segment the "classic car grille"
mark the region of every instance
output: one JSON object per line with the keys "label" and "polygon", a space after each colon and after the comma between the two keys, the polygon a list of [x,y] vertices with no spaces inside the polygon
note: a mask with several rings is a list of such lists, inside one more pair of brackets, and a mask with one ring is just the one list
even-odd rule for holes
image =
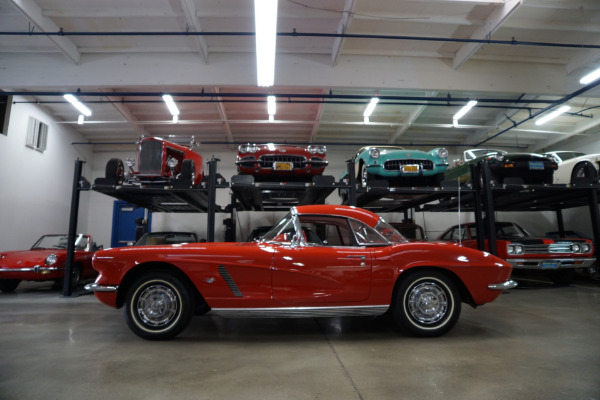
{"label": "classic car grille", "polygon": [[524,254],[537,254],[560,253],[572,253],[571,247],[572,243],[570,242],[559,242],[561,243],[547,244],[524,245]]}
{"label": "classic car grille", "polygon": [[160,175],[162,170],[162,144],[160,141],[150,140],[141,143],[140,157],[139,166],[139,172],[145,175],[147,174]]}
{"label": "classic car grille", "polygon": [[260,167],[265,168],[272,168],[274,162],[289,162],[293,163],[293,168],[304,168],[306,165],[306,158],[302,156],[280,155],[267,155],[259,157],[259,163]]}
{"label": "classic car grille", "polygon": [[433,170],[434,166],[432,160],[405,159],[400,160],[389,160],[384,163],[384,169],[390,171],[399,171],[402,165],[412,165],[417,164],[421,165],[423,170]]}

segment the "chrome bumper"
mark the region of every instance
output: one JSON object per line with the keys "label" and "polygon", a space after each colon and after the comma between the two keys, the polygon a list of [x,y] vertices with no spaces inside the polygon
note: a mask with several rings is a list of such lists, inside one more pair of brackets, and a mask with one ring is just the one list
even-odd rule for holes
{"label": "chrome bumper", "polygon": [[488,285],[488,288],[492,290],[503,290],[512,289],[518,286],[517,282],[512,280],[508,280],[508,281],[501,283]]}
{"label": "chrome bumper", "polygon": [[595,263],[596,259],[594,256],[590,258],[575,258],[553,259],[522,258],[520,259],[506,259],[513,267],[515,269],[542,270],[550,270],[574,268],[587,268],[591,266]]}
{"label": "chrome bumper", "polygon": [[36,265],[32,267],[16,268],[4,269],[0,269],[0,274],[3,273],[26,272],[39,273],[43,274],[58,271],[63,271],[66,269],[63,267],[47,267],[39,265]]}
{"label": "chrome bumper", "polygon": [[117,291],[119,286],[118,285],[114,286],[110,285],[100,285],[96,283],[92,283],[84,286],[85,290],[91,291],[104,292],[113,292]]}

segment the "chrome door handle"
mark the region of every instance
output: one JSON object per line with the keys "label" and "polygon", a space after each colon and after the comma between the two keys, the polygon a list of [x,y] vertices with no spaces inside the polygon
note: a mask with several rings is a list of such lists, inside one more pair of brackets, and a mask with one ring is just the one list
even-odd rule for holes
{"label": "chrome door handle", "polygon": [[366,256],[362,255],[348,255],[347,258],[359,258],[357,259],[365,260],[366,258]]}

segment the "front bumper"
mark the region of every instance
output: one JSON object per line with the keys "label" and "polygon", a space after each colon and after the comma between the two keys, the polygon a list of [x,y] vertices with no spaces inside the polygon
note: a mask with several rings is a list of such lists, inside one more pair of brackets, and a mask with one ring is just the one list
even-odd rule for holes
{"label": "front bumper", "polygon": [[49,267],[38,265],[32,267],[14,268],[6,268],[0,269],[0,277],[4,273],[15,273],[19,272],[24,273],[48,274],[59,271],[63,271],[66,269],[63,267]]}
{"label": "front bumper", "polygon": [[97,292],[114,292],[118,291],[119,286],[117,285],[101,285],[96,283],[92,283],[84,286],[85,290]]}
{"label": "front bumper", "polygon": [[492,290],[503,290],[512,289],[518,286],[517,282],[516,282],[512,280],[508,280],[508,281],[501,283],[488,285],[488,288]]}
{"label": "front bumper", "polygon": [[596,258],[592,257],[590,258],[576,258],[554,259],[520,258],[522,259],[506,259],[513,267],[514,269],[531,270],[551,270],[562,269],[583,268],[587,268],[595,264]]}

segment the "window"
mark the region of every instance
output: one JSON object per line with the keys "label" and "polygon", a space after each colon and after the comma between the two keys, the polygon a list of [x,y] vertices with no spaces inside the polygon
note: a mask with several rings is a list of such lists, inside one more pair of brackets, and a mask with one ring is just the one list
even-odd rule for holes
{"label": "window", "polygon": [[0,95],[0,134],[7,135],[8,131],[8,125],[10,113],[11,108],[12,100],[11,96]]}
{"label": "window", "polygon": [[26,146],[39,151],[43,152],[46,148],[48,125],[32,117],[29,117],[29,122],[28,126]]}

